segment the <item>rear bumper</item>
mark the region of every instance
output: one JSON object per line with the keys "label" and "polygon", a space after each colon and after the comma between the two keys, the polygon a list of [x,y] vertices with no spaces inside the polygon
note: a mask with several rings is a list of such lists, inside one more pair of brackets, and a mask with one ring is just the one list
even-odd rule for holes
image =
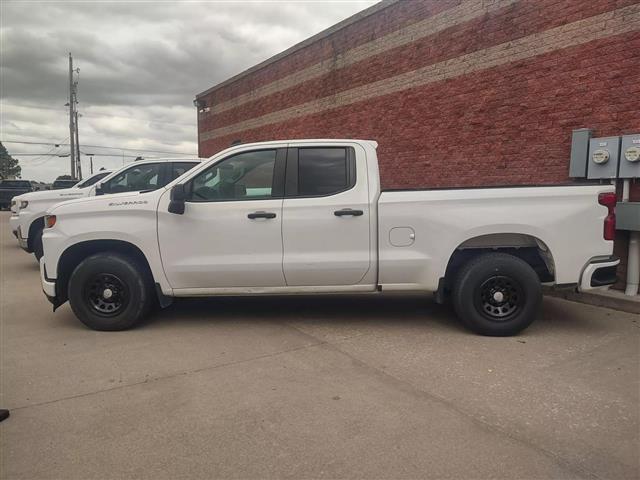
{"label": "rear bumper", "polygon": [[609,286],[614,284],[617,280],[616,270],[620,262],[620,258],[614,256],[593,259],[584,266],[578,287],[578,291],[586,291]]}

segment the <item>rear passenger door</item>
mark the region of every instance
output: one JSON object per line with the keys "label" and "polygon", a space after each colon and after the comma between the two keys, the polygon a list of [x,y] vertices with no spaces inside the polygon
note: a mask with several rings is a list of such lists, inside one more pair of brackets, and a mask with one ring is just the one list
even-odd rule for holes
{"label": "rear passenger door", "polygon": [[283,248],[283,269],[287,286],[322,286],[353,285],[360,283],[370,268],[370,216],[366,171],[366,160],[362,154],[356,158],[356,150],[352,146],[301,147],[288,149],[282,224]]}

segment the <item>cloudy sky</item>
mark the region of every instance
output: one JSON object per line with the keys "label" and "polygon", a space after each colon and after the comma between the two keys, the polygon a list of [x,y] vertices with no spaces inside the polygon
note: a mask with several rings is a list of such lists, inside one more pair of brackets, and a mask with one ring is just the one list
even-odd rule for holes
{"label": "cloudy sky", "polygon": [[[95,154],[94,167],[117,167],[139,155],[146,157],[169,156],[153,152],[197,153],[196,115],[192,102],[196,94],[373,4],[377,0],[274,2],[109,2],[99,1],[35,2],[1,0],[0,4],[1,92],[0,139],[12,155],[19,159],[25,179],[50,181],[58,175],[69,173],[69,159],[58,155],[68,154],[69,147],[8,142],[69,143],[68,110],[64,105],[68,100],[68,52],[72,52],[79,74],[80,143],[82,152]],[[88,158],[83,155],[83,172],[88,172]],[[124,150],[99,148],[88,145],[115,147]]]}

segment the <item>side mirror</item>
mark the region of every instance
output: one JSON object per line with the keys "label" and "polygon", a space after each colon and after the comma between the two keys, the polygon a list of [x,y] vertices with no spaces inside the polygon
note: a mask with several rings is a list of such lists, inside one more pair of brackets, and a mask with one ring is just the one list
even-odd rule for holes
{"label": "side mirror", "polygon": [[186,191],[184,184],[177,184],[171,189],[170,196],[170,202],[168,208],[168,212],[176,214],[184,214],[185,209]]}
{"label": "side mirror", "polygon": [[99,181],[96,185],[95,190],[95,194],[96,196],[101,195],[105,195],[103,194],[107,193],[107,185],[104,185],[100,182]]}

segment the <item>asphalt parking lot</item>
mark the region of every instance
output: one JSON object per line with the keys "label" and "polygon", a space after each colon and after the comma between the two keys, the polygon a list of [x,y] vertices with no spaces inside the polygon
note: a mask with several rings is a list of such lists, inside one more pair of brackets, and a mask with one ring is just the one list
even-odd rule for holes
{"label": "asphalt parking lot", "polygon": [[640,316],[550,298],[545,299],[542,317],[522,335],[509,338],[489,338],[472,335],[459,326],[450,310],[419,297],[325,297],[208,299],[179,301],[134,331],[110,333],[90,331],[77,321],[67,304],[54,313],[40,290],[36,260],[19,249],[8,228],[9,213],[1,212],[1,405],[11,409],[11,417],[0,425],[2,478],[350,478],[592,478],[631,479],[639,477],[640,357]]}

